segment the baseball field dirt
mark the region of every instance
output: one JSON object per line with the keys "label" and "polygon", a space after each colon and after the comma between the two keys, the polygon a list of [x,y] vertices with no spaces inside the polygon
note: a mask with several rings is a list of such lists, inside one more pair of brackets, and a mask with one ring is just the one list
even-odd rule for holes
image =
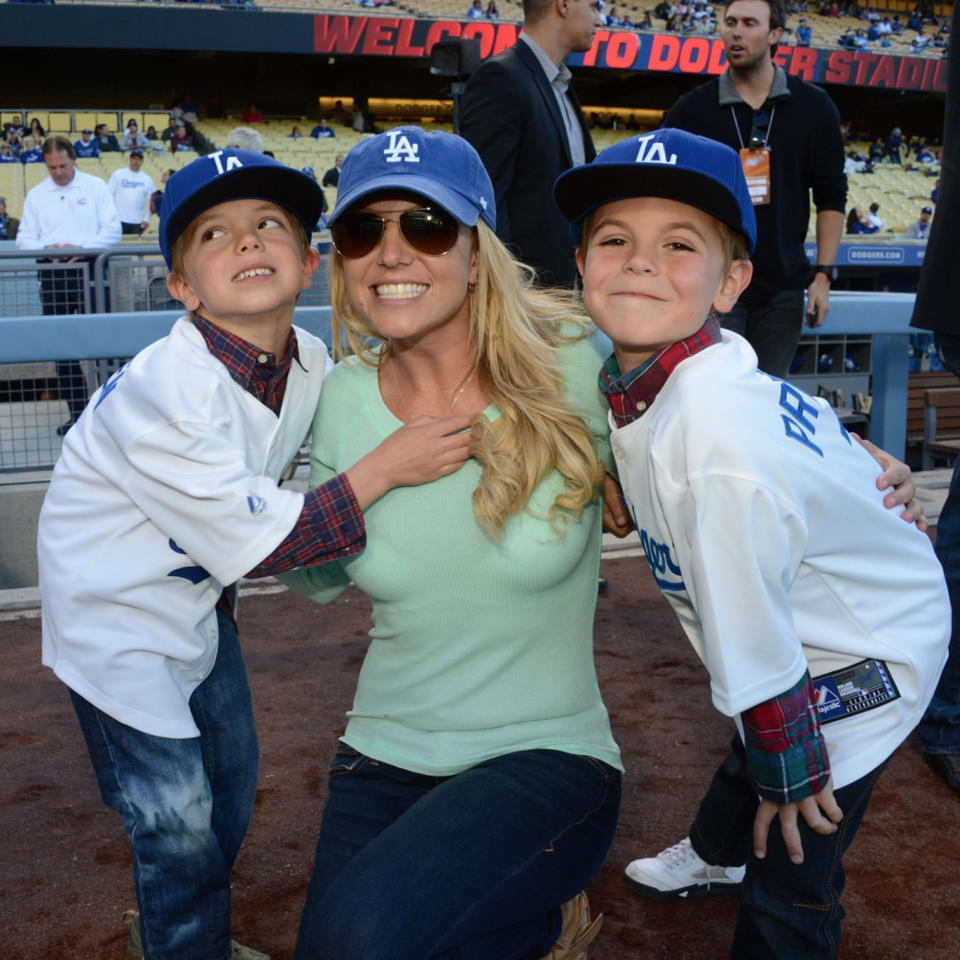
{"label": "baseball field dirt", "polygon": [[[701,792],[730,739],[731,723],[711,707],[705,674],[640,557],[622,557],[602,563],[610,588],[599,600],[596,618],[596,659],[601,686],[627,770],[618,834],[605,865],[588,889],[591,903],[607,917],[590,960],[718,960],[728,956],[736,910],[733,898],[714,898],[666,903],[640,899],[625,887],[620,876],[628,859],[654,853],[684,837]],[[122,960],[126,933],[120,921],[123,910],[134,905],[128,845],[118,816],[103,806],[65,688],[40,663],[40,622],[36,611],[0,613],[0,938],[3,955],[14,960]],[[280,588],[267,586],[241,600],[241,633],[256,707],[262,754],[261,776],[253,821],[234,873],[234,937],[281,960],[290,960],[326,787],[325,769],[348,708],[366,644],[370,604],[355,587],[324,608]],[[923,762],[914,737],[899,748],[877,787],[863,825],[847,857],[846,917],[841,955],[844,960],[952,960],[958,956],[960,887],[960,802]]]}

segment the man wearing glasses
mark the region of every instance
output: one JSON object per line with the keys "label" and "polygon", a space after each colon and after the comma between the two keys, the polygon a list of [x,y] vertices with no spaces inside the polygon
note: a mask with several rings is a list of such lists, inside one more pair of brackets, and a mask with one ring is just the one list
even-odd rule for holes
{"label": "man wearing glasses", "polygon": [[492,180],[496,199],[497,234],[523,262],[535,268],[540,284],[573,287],[577,273],[567,222],[554,205],[552,187],[556,178],[568,168],[592,161],[596,153],[581,107],[570,84],[571,74],[564,62],[571,52],[590,50],[600,19],[600,0],[523,0],[524,17],[523,32],[515,46],[484,62],[469,79],[463,99],[460,134],[476,148]]}
{"label": "man wearing glasses", "polygon": [[[758,238],[752,282],[731,312],[723,317],[723,326],[746,336],[757,353],[760,370],[784,378],[796,351],[803,325],[805,288],[807,325],[820,326],[829,310],[830,283],[836,276],[835,261],[843,231],[846,196],[843,141],[838,110],[824,91],[787,73],[772,60],[783,32],[784,12],[777,0],[730,0],[723,15],[722,38],[729,67],[726,72],[681,97],[667,113],[663,125],[682,128],[729,145],[741,155],[757,218]],[[809,198],[811,188],[816,209],[817,264],[811,268],[803,249],[809,218]]]}

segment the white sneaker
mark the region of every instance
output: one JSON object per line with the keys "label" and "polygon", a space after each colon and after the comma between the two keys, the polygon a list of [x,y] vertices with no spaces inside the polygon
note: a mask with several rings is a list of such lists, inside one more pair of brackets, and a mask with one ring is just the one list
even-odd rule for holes
{"label": "white sneaker", "polygon": [[640,895],[657,899],[670,899],[722,895],[738,896],[745,871],[745,866],[727,867],[710,865],[700,858],[693,849],[689,837],[666,849],[653,858],[638,859],[631,862],[623,873],[626,885]]}

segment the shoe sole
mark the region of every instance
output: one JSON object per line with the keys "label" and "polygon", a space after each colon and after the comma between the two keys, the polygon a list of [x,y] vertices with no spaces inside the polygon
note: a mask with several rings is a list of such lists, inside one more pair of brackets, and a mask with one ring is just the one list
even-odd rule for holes
{"label": "shoe sole", "polygon": [[742,883],[728,883],[694,884],[690,886],[666,891],[655,887],[643,884],[624,873],[623,879],[628,888],[639,895],[648,898],[659,900],[691,899],[712,896],[724,896],[739,897]]}

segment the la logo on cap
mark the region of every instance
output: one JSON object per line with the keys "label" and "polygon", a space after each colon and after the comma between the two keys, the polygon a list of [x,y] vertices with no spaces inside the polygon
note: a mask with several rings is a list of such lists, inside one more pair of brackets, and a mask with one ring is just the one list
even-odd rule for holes
{"label": "la logo on cap", "polygon": [[218,150],[207,155],[208,158],[213,160],[216,165],[218,175],[228,172],[233,169],[242,167],[243,165],[239,158],[232,156],[226,157],[226,166],[223,165],[220,158],[223,154],[223,150]]}
{"label": "la logo on cap", "polygon": [[655,140],[656,134],[650,134],[638,138],[639,148],[636,159],[636,163],[659,163],[671,165],[675,165],[677,161],[676,153],[670,155],[668,160],[662,142],[650,142]]}
{"label": "la logo on cap", "polygon": [[406,135],[394,130],[386,132],[390,142],[383,152],[389,164],[402,161],[416,163],[421,162],[418,156],[419,144],[411,144]]}

